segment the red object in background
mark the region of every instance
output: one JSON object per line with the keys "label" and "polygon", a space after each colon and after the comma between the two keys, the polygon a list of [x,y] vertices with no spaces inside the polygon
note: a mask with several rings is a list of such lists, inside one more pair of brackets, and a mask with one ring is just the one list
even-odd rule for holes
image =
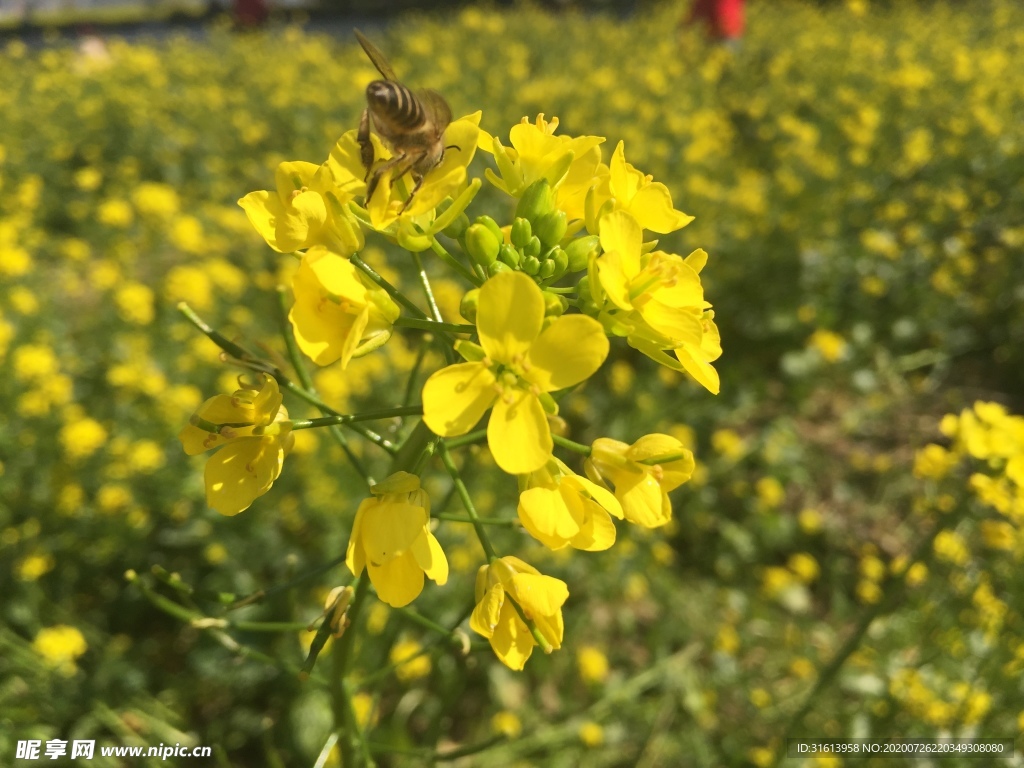
{"label": "red object in background", "polygon": [[726,40],[737,39],[742,35],[744,24],[744,0],[696,0],[691,10],[687,23],[702,22],[707,24],[713,37]]}
{"label": "red object in background", "polygon": [[266,0],[233,0],[233,11],[236,24],[242,27],[254,27],[262,25],[267,19],[269,12]]}

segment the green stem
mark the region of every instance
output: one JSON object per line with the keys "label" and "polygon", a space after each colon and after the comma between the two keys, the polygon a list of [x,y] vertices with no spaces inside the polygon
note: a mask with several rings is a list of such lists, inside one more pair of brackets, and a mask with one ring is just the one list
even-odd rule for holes
{"label": "green stem", "polygon": [[348,612],[350,626],[337,643],[334,653],[334,661],[331,679],[332,700],[334,704],[335,726],[344,732],[340,742],[342,757],[342,766],[356,766],[355,756],[358,743],[362,738],[357,732],[357,724],[352,716],[351,701],[345,689],[345,681],[351,661],[355,636],[354,626],[368,593],[369,580],[365,572],[356,582],[354,594]]}
{"label": "green stem", "polygon": [[[389,408],[348,415],[336,415],[310,419],[298,419],[282,423],[291,425],[291,429],[296,430],[322,427],[334,425],[349,424],[364,421],[380,420],[409,415],[422,415],[422,405],[408,405]],[[258,430],[254,430],[254,434],[259,434]]]}
{"label": "green stem", "polygon": [[286,591],[301,583],[332,569],[345,561],[346,557],[342,555],[307,571],[287,581],[257,591],[240,599],[232,600],[224,609],[228,611],[233,610],[260,602],[268,596],[282,591]]}
{"label": "green stem", "polygon": [[414,253],[412,255],[431,313],[434,320],[438,322],[443,322],[443,318],[438,306],[430,284],[429,279],[423,266],[422,259],[419,253]]}
{"label": "green stem", "polygon": [[416,316],[422,318],[426,318],[426,314],[394,286],[392,285],[361,259],[357,254],[353,254],[350,258],[351,263],[363,272],[375,283],[388,293],[396,302],[400,304]]}
{"label": "green stem", "polygon": [[[318,408],[326,415],[334,417],[345,417],[330,406],[320,400],[316,395],[305,390],[281,375],[278,380],[285,389]],[[373,431],[350,420],[338,422],[351,431],[355,432],[374,443],[383,449],[393,454],[396,449],[394,444]]]}
{"label": "green stem", "polygon": [[569,440],[566,438],[553,434],[552,438],[555,444],[583,455],[589,457],[592,451],[591,447]]}
{"label": "green stem", "polygon": [[[286,303],[286,287],[278,285],[277,294],[281,332],[284,339],[292,366],[304,389],[313,395],[319,400],[319,395],[304,364],[288,319],[288,309]],[[374,480],[361,461],[352,450],[340,426],[334,424],[329,430],[332,436],[345,454],[350,463],[369,486],[374,485]],[[322,413],[327,413],[324,409],[318,406]]]}
{"label": "green stem", "polygon": [[405,619],[431,631],[445,638],[453,640],[453,631],[446,628],[410,608],[396,608],[395,611]]}
{"label": "green stem", "polygon": [[476,325],[450,323],[433,320],[401,316],[394,321],[395,327],[405,327],[428,331],[463,334],[472,334],[476,332]]}
{"label": "green stem", "polygon": [[431,237],[431,249],[450,267],[475,286],[479,287],[483,282],[480,278],[468,269],[460,262],[440,244],[436,237]]}
{"label": "green stem", "polygon": [[515,519],[493,518],[478,518],[475,522],[472,518],[451,514],[442,513],[433,516],[437,519],[453,522],[466,523],[472,524],[478,522],[483,525],[487,525],[503,527],[515,527],[519,525],[519,521]]}
{"label": "green stem", "polygon": [[446,441],[442,439],[439,443],[439,450],[442,461],[452,480],[469,517],[473,525],[478,538],[489,562],[497,559],[497,556],[465,485],[449,451]]}
{"label": "green stem", "polygon": [[487,429],[482,429],[465,435],[448,439],[445,441],[447,446],[451,450],[465,446],[482,442],[487,438]]}
{"label": "green stem", "polygon": [[228,339],[207,324],[184,302],[179,302],[177,306],[178,311],[198,329],[219,347],[228,354],[240,361],[247,362],[257,361],[256,357],[246,349]]}

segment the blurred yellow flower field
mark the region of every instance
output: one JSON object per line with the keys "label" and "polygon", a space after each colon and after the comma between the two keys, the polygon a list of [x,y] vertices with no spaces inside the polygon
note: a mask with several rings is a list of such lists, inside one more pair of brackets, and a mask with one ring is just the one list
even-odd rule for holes
{"label": "blurred yellow flower field", "polygon": [[[630,17],[468,5],[450,17],[406,16],[372,34],[406,83],[439,91],[452,106],[454,145],[416,194],[386,178],[368,202],[355,130],[377,71],[354,40],[292,26],[91,44],[0,42],[0,440],[0,764],[26,739],[96,739],[98,744],[214,746],[214,765],[339,765],[337,702],[379,765],[416,766],[466,753],[459,765],[777,765],[790,737],[1014,737],[1024,719],[1024,534],[1024,8],[1008,0],[937,2],[752,3],[742,44],[718,47],[679,23],[684,5],[660,4]],[[459,448],[460,488],[444,441],[424,478],[387,470],[421,398],[426,426]],[[291,331],[312,362],[303,401],[268,375],[227,365],[223,345],[239,345],[286,369]],[[421,263],[443,324],[406,323],[384,284],[421,292]],[[351,592],[331,591],[364,572],[374,587],[356,634],[345,635]],[[431,246],[459,226],[470,281]],[[339,414],[385,414],[338,437],[344,417],[312,430],[320,401]],[[426,341],[425,331],[480,336],[454,345],[464,361]],[[177,310],[183,301],[223,337],[220,348]],[[498,558],[473,532],[477,522],[510,554]],[[331,677],[332,652],[351,665],[343,686]],[[558,268],[579,292],[549,293]],[[464,490],[483,522],[461,515]],[[562,180],[539,201],[546,173]]]}

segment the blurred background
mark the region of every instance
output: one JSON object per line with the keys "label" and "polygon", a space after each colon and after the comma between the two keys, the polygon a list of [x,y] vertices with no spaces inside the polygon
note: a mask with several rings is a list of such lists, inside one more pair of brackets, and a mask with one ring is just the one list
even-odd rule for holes
{"label": "blurred background", "polygon": [[[949,444],[939,421],[981,400],[1024,412],[1024,10],[1018,2],[747,2],[739,27],[678,2],[505,4],[381,2],[257,3],[0,2],[0,6],[0,669],[0,764],[12,763],[17,739],[85,738],[108,744],[214,745],[213,766],[313,766],[333,727],[323,675],[302,683],[297,675],[327,591],[349,578],[339,563],[362,488],[335,443],[305,430],[274,489],[241,516],[224,519],[204,504],[201,460],[184,457],[175,435],[203,398],[236,389],[236,374],[174,309],[183,300],[228,336],[283,352],[274,289],[293,268],[254,233],[236,199],[269,187],[280,160],[322,162],[341,133],[356,126],[374,70],[349,33],[363,24],[407,84],[443,92],[457,116],[483,109],[482,128],[501,137],[524,116],[558,115],[561,133],[604,135],[605,162],[620,139],[631,163],[670,186],[676,206],[697,220],[660,242],[667,251],[708,250],[703,280],[723,336],[718,397],[621,346],[564,413],[578,442],[667,430],[693,447],[699,469],[674,496],[675,521],[656,532],[623,527],[608,553],[548,553],[516,527],[495,534],[503,547],[569,584],[564,648],[512,674],[482,645],[464,656],[399,614],[375,605],[357,644],[361,718],[372,727],[380,765],[425,765],[440,751],[506,734],[510,739],[457,765],[773,766],[782,736],[1016,736],[1024,727],[1024,549],[1019,488],[1000,512],[977,498],[978,477],[1002,471],[988,456],[914,458],[927,443]],[[344,412],[395,405],[419,344],[416,334],[398,334],[377,354],[314,374],[321,396]],[[437,532],[454,570],[447,587],[428,586],[415,608],[446,625],[468,608],[482,554],[469,529],[447,522]],[[483,452],[472,455],[471,492],[487,516],[515,518],[516,489]],[[414,289],[406,255],[371,237],[364,257],[395,281]],[[463,287],[431,263],[443,312],[455,321]],[[165,601],[230,623],[206,629],[184,622]],[[508,203],[486,185],[473,210],[509,216]],[[452,497],[438,466],[428,487],[438,512]],[[245,622],[292,622],[283,632],[247,630]]]}

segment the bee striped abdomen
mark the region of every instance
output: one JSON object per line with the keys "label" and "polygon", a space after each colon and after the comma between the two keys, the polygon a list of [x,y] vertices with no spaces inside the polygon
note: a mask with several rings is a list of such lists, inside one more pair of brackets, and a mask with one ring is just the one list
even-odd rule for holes
{"label": "bee striped abdomen", "polygon": [[374,81],[367,86],[367,99],[374,114],[384,117],[395,126],[407,129],[415,129],[424,123],[426,117],[423,106],[411,90],[399,83],[391,81]]}

